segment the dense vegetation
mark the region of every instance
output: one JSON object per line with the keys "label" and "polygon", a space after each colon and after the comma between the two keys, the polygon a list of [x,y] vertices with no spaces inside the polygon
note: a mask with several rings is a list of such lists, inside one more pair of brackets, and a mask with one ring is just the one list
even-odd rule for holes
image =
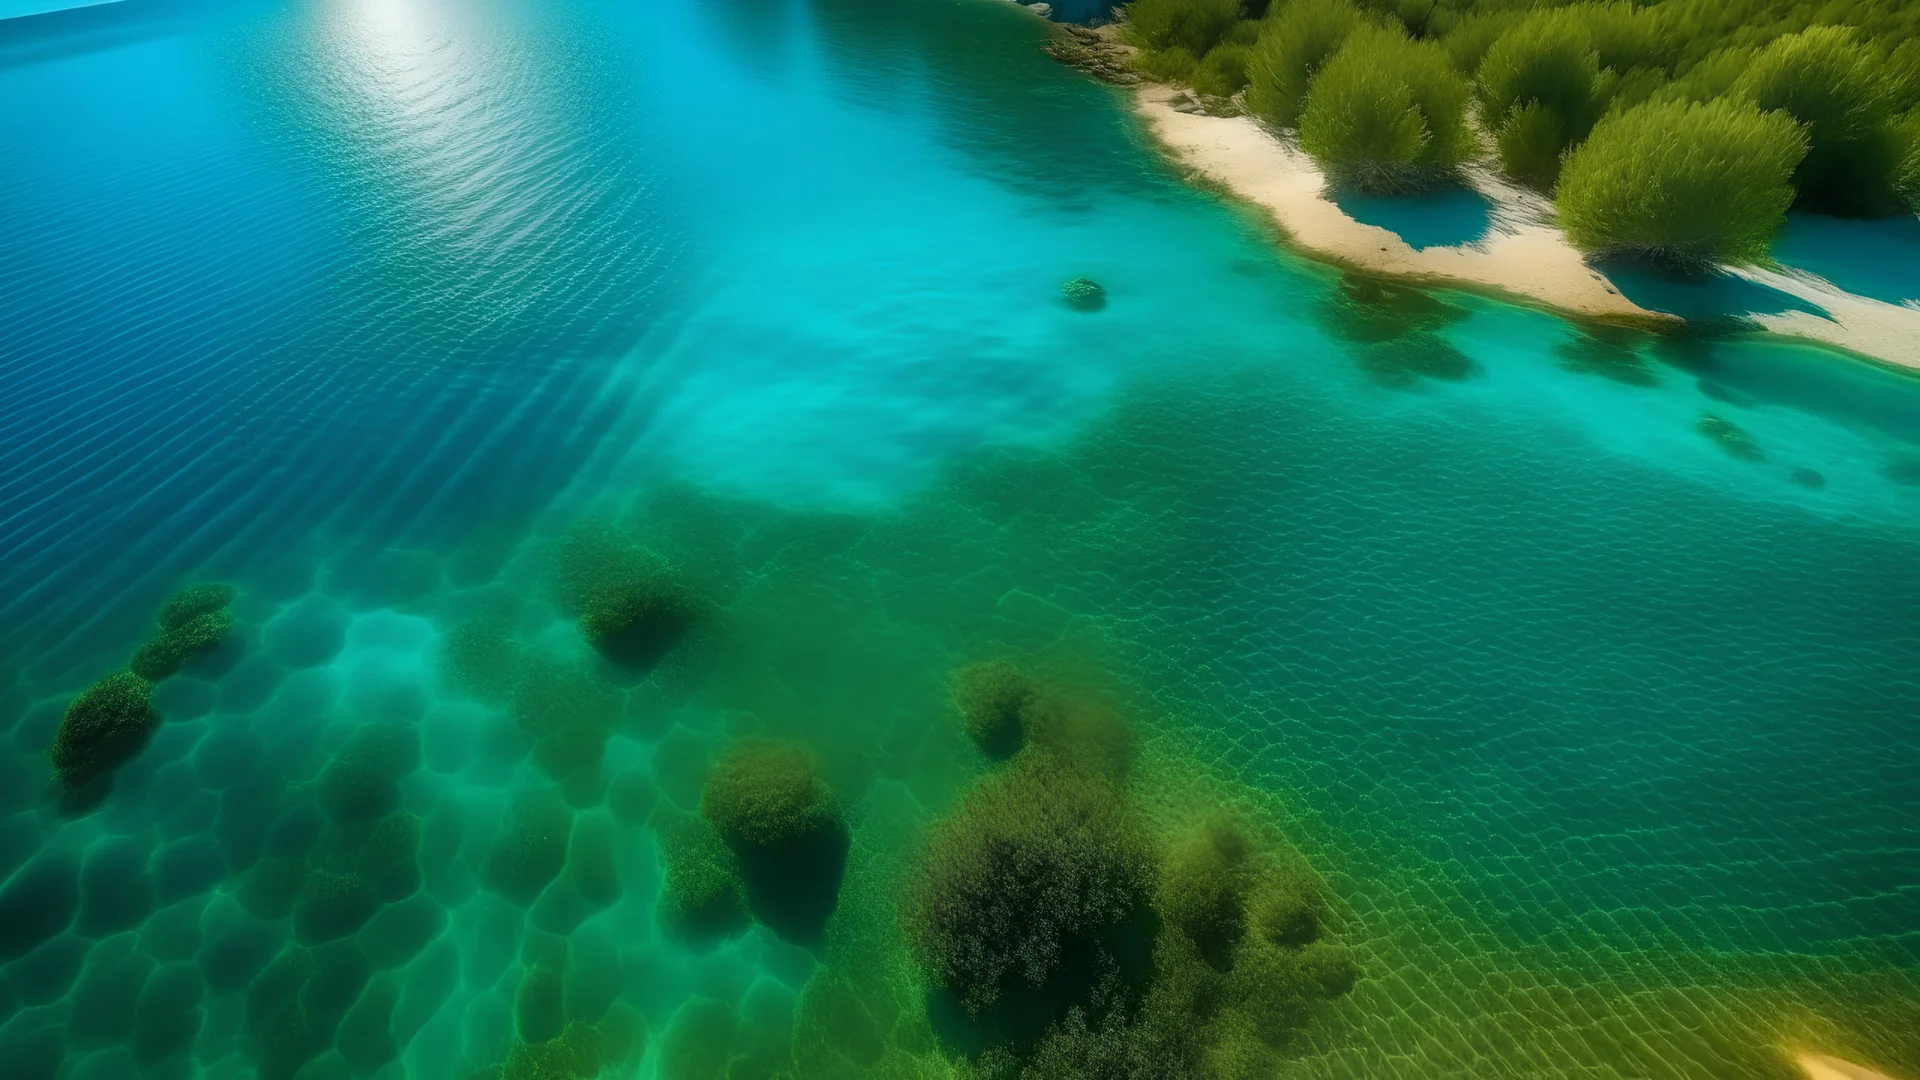
{"label": "dense vegetation", "polygon": [[[1287,0],[1235,8],[1221,0],[1138,0],[1129,7],[1139,70],[1213,96],[1243,95],[1244,107],[1276,127],[1294,131],[1336,185],[1390,194],[1449,182],[1462,164],[1482,159],[1515,181],[1552,195],[1574,242],[1597,254],[1640,256],[1673,268],[1763,258],[1786,206],[1854,217],[1920,211],[1920,5],[1900,0]],[[1686,137],[1694,153],[1672,145]]]}

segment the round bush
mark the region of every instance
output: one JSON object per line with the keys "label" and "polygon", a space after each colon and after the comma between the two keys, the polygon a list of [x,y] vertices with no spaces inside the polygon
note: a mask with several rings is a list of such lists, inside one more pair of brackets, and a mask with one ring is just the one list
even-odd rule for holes
{"label": "round bush", "polygon": [[[1579,18],[1562,11],[1541,11],[1512,26],[1493,43],[1479,66],[1476,86],[1489,126],[1499,135],[1503,167],[1517,179],[1544,189],[1553,185],[1564,149],[1585,139],[1605,108],[1599,90],[1599,58],[1588,29]],[[1525,137],[1506,135],[1507,126],[1518,121],[1528,125]],[[1558,134],[1558,144],[1548,153],[1540,143],[1546,132]],[[1528,151],[1510,157],[1517,150]]]}
{"label": "round bush", "polygon": [[907,900],[906,921],[913,950],[934,978],[976,1017],[996,1003],[1008,985],[1016,980],[1038,990],[1052,978],[1070,947],[1089,943],[1130,919],[1152,890],[1153,862],[1149,845],[1111,785],[1045,756],[1029,756],[1008,771],[982,780],[932,832]]}
{"label": "round bush", "polygon": [[1324,64],[1337,52],[1349,34],[1365,25],[1367,20],[1350,0],[1291,0],[1279,13],[1269,18],[1248,58],[1247,106],[1256,114],[1277,125],[1290,128],[1297,124],[1313,78]]}
{"label": "round bush", "polygon": [[1472,153],[1472,136],[1464,121],[1468,89],[1436,46],[1413,43],[1397,32],[1369,28],[1353,33],[1314,80],[1299,125],[1301,146],[1321,162],[1336,183],[1375,193],[1389,194],[1428,189],[1450,182],[1460,164]]}
{"label": "round bush", "polygon": [[1248,85],[1248,68],[1252,49],[1246,45],[1222,43],[1208,52],[1192,75],[1192,88],[1200,93],[1228,98]]}
{"label": "round bush", "polygon": [[734,850],[768,849],[797,843],[832,827],[838,818],[830,790],[817,775],[815,759],[805,748],[791,744],[754,740],[733,744],[712,770],[702,791],[700,813]]}
{"label": "round bush", "polygon": [[956,675],[952,690],[954,703],[958,707],[965,732],[988,757],[997,760],[1009,757],[1018,750],[1023,737],[1024,713],[1038,695],[1038,689],[1031,679],[1010,664],[996,661],[971,664]]}
{"label": "round bush", "polygon": [[1805,135],[1788,116],[1722,100],[1703,104],[1679,102],[1649,103],[1606,118],[1569,158],[1556,195],[1556,209],[1570,239],[1583,250],[1604,255],[1627,256],[1686,271],[1714,263],[1763,259],[1793,197],[1790,178],[1806,147]]}
{"label": "round bush", "polygon": [[1224,38],[1241,16],[1239,0],[1136,0],[1127,7],[1132,36],[1144,48],[1159,50],[1179,46],[1196,56],[1203,56]]}
{"label": "round bush", "polygon": [[116,672],[99,680],[70,703],[57,730],[50,752],[51,765],[64,784],[77,787],[119,766],[140,751],[158,722],[151,706],[152,684],[130,672]]}
{"label": "round bush", "polygon": [[222,611],[230,606],[238,594],[233,586],[222,583],[203,583],[185,587],[177,591],[164,602],[157,615],[157,622],[166,630],[177,629],[202,616]]}
{"label": "round bush", "polygon": [[1888,120],[1890,87],[1875,51],[1855,41],[1850,28],[1822,26],[1776,39],[1751,60],[1733,90],[1762,110],[1785,112],[1805,127],[1809,146],[1793,175],[1799,201],[1806,206],[1842,214],[1869,216],[1894,212],[1897,206],[1896,181],[1900,155],[1896,134]]}
{"label": "round bush", "polygon": [[231,632],[231,619],[225,610],[217,610],[200,614],[162,633],[136,650],[128,666],[135,674],[152,681],[162,680],[175,674],[187,660],[218,648]]}

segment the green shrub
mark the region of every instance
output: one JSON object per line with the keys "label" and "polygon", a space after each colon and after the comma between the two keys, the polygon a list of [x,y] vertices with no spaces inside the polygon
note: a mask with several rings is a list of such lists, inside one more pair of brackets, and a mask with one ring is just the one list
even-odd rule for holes
{"label": "green shrub", "polygon": [[187,660],[218,648],[231,632],[231,619],[225,610],[214,610],[197,615],[186,621],[168,629],[135,651],[128,667],[136,674],[151,681],[163,680],[175,674]]}
{"label": "green shrub", "polygon": [[1250,111],[1279,126],[1289,128],[1298,124],[1313,78],[1352,33],[1366,24],[1366,19],[1351,0],[1292,0],[1277,14],[1270,16],[1249,58],[1247,100]]}
{"label": "green shrub", "polygon": [[1005,990],[1020,982],[1035,990],[1049,983],[1071,948],[1086,947],[1130,919],[1150,893],[1153,861],[1148,842],[1110,783],[1059,763],[1053,756],[1028,754],[1006,771],[986,778],[964,797],[958,808],[934,828],[908,896],[906,918],[911,947],[935,980],[975,1017],[996,1004]]}
{"label": "green shrub", "polygon": [[56,732],[50,751],[51,765],[63,783],[70,787],[79,786],[118,767],[141,750],[158,722],[151,706],[152,684],[130,672],[117,672],[105,676],[75,698],[68,707]]}
{"label": "green shrub", "polygon": [[1246,45],[1222,43],[1207,53],[1191,77],[1191,87],[1202,94],[1229,97],[1246,87],[1248,80],[1247,70],[1252,50]]}
{"label": "green shrub", "polygon": [[1555,199],[1559,217],[1571,240],[1584,250],[1604,255],[1631,257],[1677,269],[1696,269],[1713,262],[1736,262],[1764,258],[1793,195],[1789,180],[1806,146],[1805,136],[1788,116],[1722,100],[1704,104],[1679,102],[1649,103],[1607,118],[1569,158]]}
{"label": "green shrub", "polygon": [[698,818],[683,818],[660,830],[666,865],[658,912],[662,926],[683,939],[704,940],[729,936],[745,928],[748,922],[745,888],[736,856],[711,826]]}
{"label": "green shrub", "polygon": [[1035,683],[1011,664],[990,660],[960,669],[954,679],[952,690],[953,700],[961,715],[962,727],[985,755],[996,760],[1006,759],[1018,750],[1023,739],[1025,710],[1039,695]]}
{"label": "green shrub", "polygon": [[1160,50],[1141,49],[1128,62],[1137,70],[1151,78],[1164,82],[1185,83],[1191,80],[1199,62],[1189,50],[1182,46],[1176,46]]}
{"label": "green shrub", "polygon": [[233,586],[222,583],[203,583],[185,587],[175,592],[164,602],[157,615],[157,620],[163,629],[172,630],[183,626],[201,616],[221,611],[229,607],[238,594]]}
{"label": "green shrub", "polygon": [[775,848],[799,842],[833,826],[839,820],[830,790],[818,776],[815,759],[803,746],[751,739],[734,744],[714,767],[701,794],[700,813],[735,851]]}
{"label": "green shrub", "polygon": [[1823,26],[1777,39],[1756,56],[1735,85],[1733,91],[1763,110],[1782,110],[1807,128],[1809,146],[1793,176],[1800,204],[1830,212],[1866,216],[1892,212],[1897,203],[1895,184],[1900,154],[1887,114],[1891,90],[1876,54],[1845,28]]}
{"label": "green shrub", "polygon": [[1472,136],[1464,121],[1468,89],[1436,46],[1413,43],[1397,32],[1368,28],[1352,34],[1314,80],[1300,123],[1300,145],[1322,163],[1335,183],[1375,193],[1394,193],[1428,189],[1448,182],[1472,150]]}
{"label": "green shrub", "polygon": [[1471,78],[1477,71],[1494,42],[1526,16],[1524,11],[1499,10],[1495,11],[1475,11],[1458,18],[1439,40],[1457,72]]}
{"label": "green shrub", "polygon": [[1678,50],[1661,24],[1661,17],[1657,8],[1646,8],[1615,0],[1615,2],[1576,4],[1566,9],[1570,17],[1587,30],[1601,67],[1623,72],[1636,67],[1668,68],[1678,59]]}
{"label": "green shrub", "polygon": [[[1599,58],[1586,25],[1565,12],[1542,11],[1512,26],[1490,47],[1478,70],[1476,86],[1490,128],[1496,132],[1503,166],[1514,178],[1544,189],[1554,183],[1563,151],[1585,139],[1605,108],[1599,92]],[[1557,134],[1558,143],[1548,154],[1544,139]],[[1509,133],[1509,126],[1522,125],[1525,131]]]}
{"label": "green shrub", "polygon": [[1920,109],[1905,116],[1897,129],[1902,133],[1905,149],[1895,180],[1895,188],[1910,210],[1920,214]]}
{"label": "green shrub", "polygon": [[1195,56],[1203,56],[1224,38],[1241,15],[1239,0],[1136,0],[1127,7],[1131,35],[1142,48],[1156,50],[1182,46]]}
{"label": "green shrub", "polygon": [[1753,62],[1758,50],[1750,47],[1730,47],[1714,51],[1687,69],[1672,85],[1670,95],[1675,98],[1703,102],[1729,95]]}

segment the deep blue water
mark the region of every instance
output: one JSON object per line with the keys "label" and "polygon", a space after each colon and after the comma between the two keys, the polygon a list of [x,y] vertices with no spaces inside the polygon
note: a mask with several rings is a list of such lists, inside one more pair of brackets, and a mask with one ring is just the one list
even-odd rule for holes
{"label": "deep blue water", "polygon": [[[1000,0],[134,1],[0,22],[0,997],[0,1060],[8,1077],[474,1075],[529,1043],[523,1003],[546,963],[564,968],[568,1018],[630,1014],[652,1037],[608,1076],[948,1075],[948,1058],[920,1035],[921,990],[890,937],[890,881],[921,823],[982,767],[951,735],[941,680],[984,643],[1094,655],[1167,738],[1281,806],[1291,838],[1334,888],[1364,979],[1287,1059],[1298,1076],[1786,1076],[1783,1048],[1808,1047],[1920,1072],[1920,731],[1920,381],[1807,346],[1730,330],[1667,338],[1568,323],[1483,298],[1382,285],[1285,254],[1254,218],[1182,184],[1134,134],[1121,100],[1039,54],[1039,21]],[[707,582],[728,619],[685,684],[594,679],[573,706],[623,717],[585,791],[568,788],[575,848],[609,835],[615,900],[569,909],[573,876],[520,903],[485,885],[490,850],[516,802],[553,788],[501,706],[447,675],[450,630],[484,616],[554,664],[588,664],[548,578],[554,536],[601,513]],[[810,952],[759,928],[715,948],[685,948],[657,925],[662,819],[696,809],[706,759],[725,734],[766,729],[815,744],[850,808],[855,849],[838,921]],[[376,720],[418,734],[421,761],[402,789],[420,831],[417,882],[354,932],[324,941],[247,893],[277,862],[324,848],[321,770]],[[168,592],[205,578],[234,582],[239,636],[220,656],[160,684],[155,739],[84,807],[59,797],[46,754],[66,702],[144,641]],[[1781,256],[1846,286],[1900,291],[1899,234],[1869,249],[1797,220]],[[824,987],[858,976],[880,1058],[809,1026]],[[1082,274],[1106,286],[1105,310],[1073,311],[1057,289]],[[1732,421],[1747,441],[1703,435],[1703,416]]]}

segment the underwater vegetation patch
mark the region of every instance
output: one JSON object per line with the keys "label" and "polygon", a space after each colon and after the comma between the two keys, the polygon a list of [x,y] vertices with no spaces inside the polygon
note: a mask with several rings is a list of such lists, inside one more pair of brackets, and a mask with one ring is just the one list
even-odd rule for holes
{"label": "underwater vegetation patch", "polygon": [[1015,1080],[1089,1076],[1124,1078],[1240,1077],[1271,1074],[1298,1027],[1309,1021],[1317,1004],[1347,994],[1360,975],[1348,952],[1322,940],[1324,889],[1303,867],[1285,867],[1272,850],[1215,806],[1200,826],[1175,837],[1140,804],[1134,742],[1127,726],[1105,707],[1048,693],[1033,713],[1029,743],[1006,764],[977,782],[932,830],[917,861],[902,911],[911,952],[937,989],[928,1004],[936,1033],[961,1056],[964,1075]]}
{"label": "underwater vegetation patch", "polygon": [[76,788],[113,770],[140,752],[158,722],[152,706],[152,684],[132,672],[117,672],[104,677],[75,698],[68,707],[58,727],[50,753],[51,764],[62,783]]}
{"label": "underwater vegetation patch", "polygon": [[963,730],[987,758],[1003,761],[1019,749],[1024,737],[1025,712],[1038,698],[1038,685],[1015,666],[1004,661],[985,661],[962,668],[953,678],[952,698],[960,713]]}
{"label": "underwater vegetation patch", "polygon": [[813,941],[822,933],[835,905],[851,839],[830,790],[818,774],[818,760],[801,745],[756,739],[741,741],[728,748],[711,772],[701,794],[700,813],[737,857],[752,914],[788,940]]}
{"label": "underwater vegetation patch", "polygon": [[1703,414],[1696,424],[1696,430],[1719,446],[1729,455],[1743,460],[1756,461],[1763,460],[1766,455],[1750,434],[1732,421],[1714,414]]}
{"label": "underwater vegetation patch", "polygon": [[1063,284],[1061,288],[1062,296],[1069,306],[1076,310],[1089,312],[1099,310],[1105,307],[1107,302],[1107,295],[1104,287],[1092,279],[1084,277],[1076,277]]}

